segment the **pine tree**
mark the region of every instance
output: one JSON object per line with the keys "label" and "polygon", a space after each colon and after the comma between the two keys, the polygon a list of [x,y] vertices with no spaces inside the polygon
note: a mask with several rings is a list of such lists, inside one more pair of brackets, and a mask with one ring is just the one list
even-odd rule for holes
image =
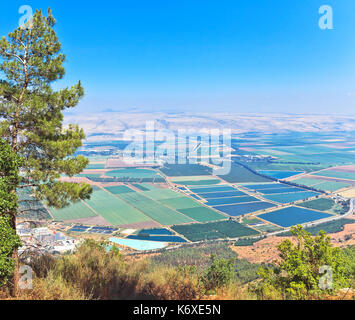
{"label": "pine tree", "polygon": [[[82,145],[82,141],[85,137],[83,130],[76,125],[63,126],[63,112],[67,109],[75,107],[83,96],[84,91],[80,81],[72,87],[54,91],[51,84],[57,80],[62,79],[65,73],[63,65],[65,57],[61,52],[61,45],[54,29],[56,22],[49,8],[47,18],[38,9],[34,14],[30,24],[24,27],[19,27],[0,40],[0,131],[2,138],[8,142],[13,152],[22,157],[24,161],[21,171],[23,182],[22,187],[28,186],[32,187],[37,198],[50,206],[61,207],[68,205],[72,201],[90,198],[91,187],[83,183],[72,183],[59,181],[61,173],[72,176],[81,172],[88,165],[88,160],[82,156],[74,156],[75,151]],[[16,216],[12,215],[12,227],[16,228]],[[16,287],[17,282],[14,278],[15,287],[14,292],[18,291]],[[17,259],[17,250],[13,254]]]}

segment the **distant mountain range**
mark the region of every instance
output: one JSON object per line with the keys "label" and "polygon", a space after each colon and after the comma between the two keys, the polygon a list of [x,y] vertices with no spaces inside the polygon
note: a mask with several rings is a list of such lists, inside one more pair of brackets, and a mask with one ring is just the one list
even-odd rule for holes
{"label": "distant mountain range", "polygon": [[233,133],[257,132],[264,133],[298,132],[355,131],[355,115],[319,115],[265,114],[203,113],[170,113],[158,112],[154,113],[134,112],[107,112],[91,114],[69,114],[65,116],[65,123],[75,123],[80,125],[85,131],[88,138],[105,139],[105,136],[121,136],[124,131],[128,129],[132,129],[145,130],[147,121],[155,121],[155,129],[167,129],[171,130],[186,129],[198,131],[213,129],[231,129]]}

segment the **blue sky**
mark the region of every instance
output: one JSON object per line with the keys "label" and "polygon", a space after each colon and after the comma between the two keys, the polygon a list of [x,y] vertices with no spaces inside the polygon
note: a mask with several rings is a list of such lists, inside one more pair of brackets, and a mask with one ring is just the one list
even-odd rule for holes
{"label": "blue sky", "polygon": [[[275,0],[178,0],[138,0],[90,1],[64,0],[30,1],[4,0],[1,8],[0,33],[4,35],[18,26],[20,15],[17,11],[21,5],[29,5],[34,9],[51,7],[58,22],[56,28],[67,57],[65,79],[57,83],[56,88],[72,84],[80,79],[86,90],[86,96],[77,108],[76,112],[99,112],[107,109],[126,111],[135,109],[149,111],[204,111],[322,113],[355,113],[355,0],[299,0],[295,1]],[[318,9],[323,4],[332,5],[334,30],[321,30],[318,25],[319,16]]]}

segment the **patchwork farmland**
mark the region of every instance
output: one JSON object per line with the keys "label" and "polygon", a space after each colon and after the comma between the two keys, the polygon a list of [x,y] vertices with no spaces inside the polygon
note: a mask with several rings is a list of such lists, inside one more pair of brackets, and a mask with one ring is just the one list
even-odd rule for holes
{"label": "patchwork farmland", "polygon": [[329,139],[313,135],[295,139],[290,136],[257,136],[252,135],[233,140],[232,145],[235,158],[231,158],[231,171],[225,175],[214,175],[210,164],[174,164],[127,166],[120,159],[96,156],[82,173],[72,178],[62,177],[66,181],[90,183],[94,189],[90,200],[83,200],[62,209],[43,208],[46,214],[32,215],[40,220],[55,221],[70,225],[69,232],[81,235],[97,235],[115,238],[114,242],[138,248],[164,248],[170,244],[209,240],[241,238],[245,237],[252,242],[249,237],[260,237],[273,232],[282,232],[297,224],[307,224],[342,215],[349,211],[349,199],[355,197],[355,144],[342,149],[341,143],[336,143],[336,148],[329,147],[332,143],[321,141]]}
{"label": "patchwork farmland", "polygon": [[[110,225],[123,228],[132,227],[142,231],[132,234],[128,234],[125,238],[130,240],[175,243],[183,243],[187,241],[197,241],[261,235],[270,232],[280,231],[292,225],[322,219],[340,213],[340,208],[334,204],[329,208],[330,203],[318,198],[318,202],[306,201],[308,199],[317,199],[321,194],[307,189],[269,180],[262,177],[255,179],[255,174],[238,167],[245,176],[250,176],[252,181],[245,182],[243,177],[242,183],[229,183],[211,175],[197,175],[202,171],[194,166],[195,175],[190,176],[180,175],[176,177],[168,177],[168,183],[141,183],[101,182],[101,187],[95,186],[91,199],[63,210],[61,214],[55,210],[51,213],[55,219],[65,221],[100,216]],[[151,169],[147,170],[130,168],[126,170],[111,170],[104,175],[111,174],[114,178],[120,171],[120,177],[133,178],[150,178],[160,174]],[[255,216],[257,223],[242,224],[236,220],[246,215],[251,222]],[[301,205],[305,203],[304,207],[281,207],[294,202]],[[144,233],[144,229],[154,225],[153,234]],[[168,234],[158,234],[159,230],[168,230]],[[159,226],[171,229],[159,229]]]}

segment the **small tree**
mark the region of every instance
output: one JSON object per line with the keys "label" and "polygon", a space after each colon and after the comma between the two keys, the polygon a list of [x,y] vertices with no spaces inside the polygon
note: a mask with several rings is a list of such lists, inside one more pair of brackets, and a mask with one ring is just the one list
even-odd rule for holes
{"label": "small tree", "polygon": [[[291,233],[296,239],[295,245],[288,239],[284,240],[278,247],[280,259],[275,268],[261,268],[258,273],[262,280],[252,289],[260,299],[275,299],[276,297],[284,299],[303,299],[318,298],[324,295],[333,293],[338,289],[348,287],[350,283],[350,277],[347,266],[348,262],[341,249],[333,247],[329,239],[323,230],[317,236],[313,237],[300,226],[291,228]],[[322,266],[326,266],[332,271],[331,280],[332,284],[330,288],[320,288],[320,280],[323,275]]]}
{"label": "small tree", "polygon": [[235,279],[235,263],[234,259],[217,259],[215,255],[211,255],[211,265],[207,270],[205,275],[203,281],[207,290],[210,290],[221,287],[228,284]]}

